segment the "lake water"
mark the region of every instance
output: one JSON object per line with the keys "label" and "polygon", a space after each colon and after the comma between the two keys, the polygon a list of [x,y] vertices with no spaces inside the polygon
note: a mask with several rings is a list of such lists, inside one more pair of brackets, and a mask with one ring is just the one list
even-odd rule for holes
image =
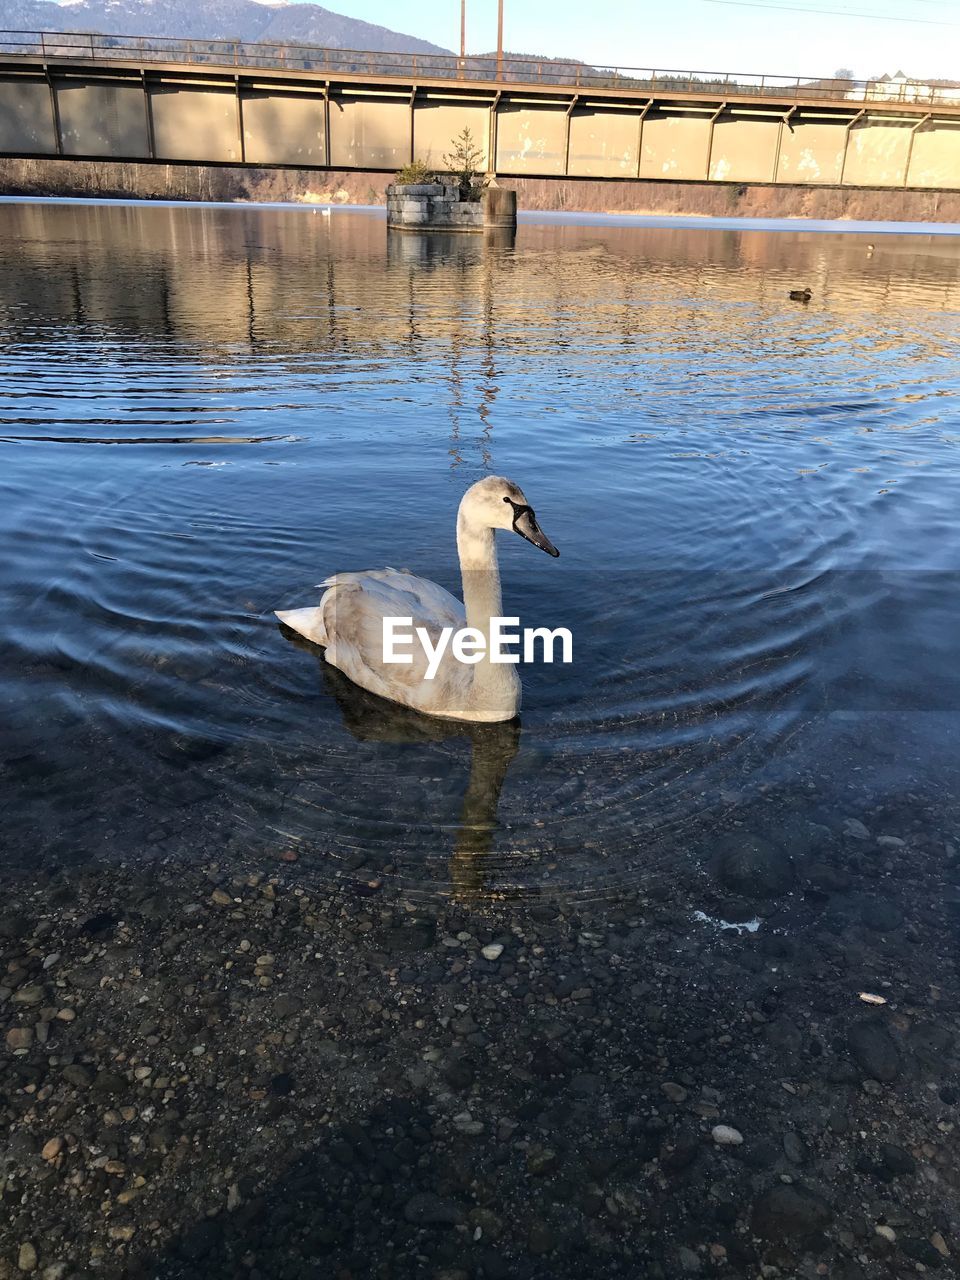
{"label": "lake water", "polygon": [[[9,866],[186,857],[241,864],[288,850],[314,880],[367,872],[426,895],[456,891],[518,893],[559,885],[567,895],[606,895],[687,861],[705,867],[715,826],[748,812],[752,831],[779,840],[799,821],[832,827],[867,807],[930,804],[945,804],[960,761],[960,521],[960,241],[949,235],[858,235],[824,232],[525,221],[512,246],[469,237],[390,235],[374,212],[6,203],[0,204],[0,597],[4,857]],[[453,524],[462,491],[488,472],[520,483],[562,558],[552,561],[519,539],[499,535],[506,609],[527,624],[570,627],[575,663],[525,668],[521,725],[480,733],[382,712],[278,627],[271,611],[317,600],[314,584],[333,571],[398,564],[459,590]],[[813,290],[809,305],[788,301],[795,286]]]}

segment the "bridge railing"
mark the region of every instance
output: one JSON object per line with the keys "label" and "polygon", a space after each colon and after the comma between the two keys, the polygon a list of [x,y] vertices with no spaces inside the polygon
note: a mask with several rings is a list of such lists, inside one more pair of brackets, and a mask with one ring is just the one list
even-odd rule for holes
{"label": "bridge railing", "polygon": [[106,33],[0,30],[0,58],[23,56],[32,58],[177,63],[190,65],[297,71],[335,75],[520,83],[571,89],[611,89],[662,96],[673,93],[787,99],[801,104],[805,99],[896,104],[960,105],[960,85],[936,85],[900,79],[863,80],[690,71],[620,66],[595,67],[571,60],[523,58],[506,55],[499,61],[495,54],[465,56],[425,53],[391,53],[323,47],[311,44],[254,43],[237,40],[191,40],[173,37],[113,35]]}

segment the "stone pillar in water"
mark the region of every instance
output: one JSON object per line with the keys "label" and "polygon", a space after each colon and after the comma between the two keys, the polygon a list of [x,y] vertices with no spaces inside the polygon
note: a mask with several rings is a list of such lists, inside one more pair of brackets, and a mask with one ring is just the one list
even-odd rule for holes
{"label": "stone pillar in water", "polygon": [[515,231],[517,223],[517,195],[515,191],[493,186],[484,189],[481,201],[484,213],[484,227],[490,229]]}
{"label": "stone pillar in water", "polygon": [[491,231],[512,233],[516,227],[516,192],[493,186],[482,189],[478,198],[462,201],[457,183],[442,181],[434,183],[408,184],[391,184],[387,189],[387,224],[389,229],[404,229],[473,232]]}

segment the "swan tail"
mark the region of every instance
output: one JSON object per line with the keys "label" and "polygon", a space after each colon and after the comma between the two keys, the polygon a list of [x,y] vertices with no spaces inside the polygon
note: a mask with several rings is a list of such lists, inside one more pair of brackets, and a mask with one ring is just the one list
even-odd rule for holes
{"label": "swan tail", "polygon": [[276,611],[275,616],[285,625],[315,644],[325,647],[328,643],[327,631],[323,623],[322,605],[282,611]]}

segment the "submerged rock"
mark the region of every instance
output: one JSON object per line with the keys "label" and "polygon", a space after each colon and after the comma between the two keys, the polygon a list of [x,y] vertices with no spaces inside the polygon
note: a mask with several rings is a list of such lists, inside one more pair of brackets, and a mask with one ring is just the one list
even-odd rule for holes
{"label": "submerged rock", "polygon": [[943,1257],[931,1242],[921,1237],[904,1237],[899,1242],[900,1250],[910,1258],[926,1267],[937,1269],[942,1265]]}
{"label": "submerged rock", "polygon": [[873,900],[864,903],[861,910],[861,918],[867,927],[878,932],[888,932],[899,928],[903,923],[903,913],[893,903],[881,900]]}
{"label": "submerged rock", "polygon": [[457,1205],[430,1192],[421,1192],[408,1199],[404,1209],[404,1216],[407,1222],[416,1225],[458,1225],[464,1221],[463,1214]]}
{"label": "submerged rock", "polygon": [[806,1235],[824,1228],[833,1219],[833,1210],[821,1197],[800,1184],[782,1184],[771,1189],[762,1195],[754,1205],[751,1226],[756,1235],[775,1241],[785,1235]]}
{"label": "submerged rock", "polygon": [[35,1271],[38,1264],[38,1256],[36,1248],[30,1241],[21,1243],[18,1253],[18,1260],[17,1262],[18,1270],[24,1273],[31,1273]]}
{"label": "submerged rock", "polygon": [[712,1128],[712,1135],[714,1142],[718,1145],[741,1145],[744,1141],[742,1133],[738,1130],[728,1125],[718,1124]]}
{"label": "submerged rock", "polygon": [[947,1067],[955,1048],[956,1038],[953,1033],[946,1028],[926,1023],[914,1025],[909,1036],[909,1046],[912,1053],[926,1066],[932,1069],[942,1071]]}
{"label": "submerged rock", "polygon": [[716,876],[727,891],[751,898],[777,897],[789,892],[796,884],[796,874],[791,857],[784,849],[759,836],[745,833],[726,836],[721,840],[716,858]]}
{"label": "submerged rock", "polygon": [[916,1172],[916,1161],[910,1153],[897,1145],[890,1143],[882,1143],[880,1147],[880,1159],[886,1170],[893,1176],[909,1176]]}
{"label": "submerged rock", "polygon": [[855,839],[866,840],[870,838],[870,832],[863,822],[854,818],[846,818],[843,823],[843,833],[847,836]]}
{"label": "submerged rock", "polygon": [[851,1055],[855,1061],[871,1079],[886,1083],[895,1079],[900,1074],[900,1058],[899,1051],[885,1028],[878,1023],[866,1021],[855,1024],[850,1030],[848,1043]]}

